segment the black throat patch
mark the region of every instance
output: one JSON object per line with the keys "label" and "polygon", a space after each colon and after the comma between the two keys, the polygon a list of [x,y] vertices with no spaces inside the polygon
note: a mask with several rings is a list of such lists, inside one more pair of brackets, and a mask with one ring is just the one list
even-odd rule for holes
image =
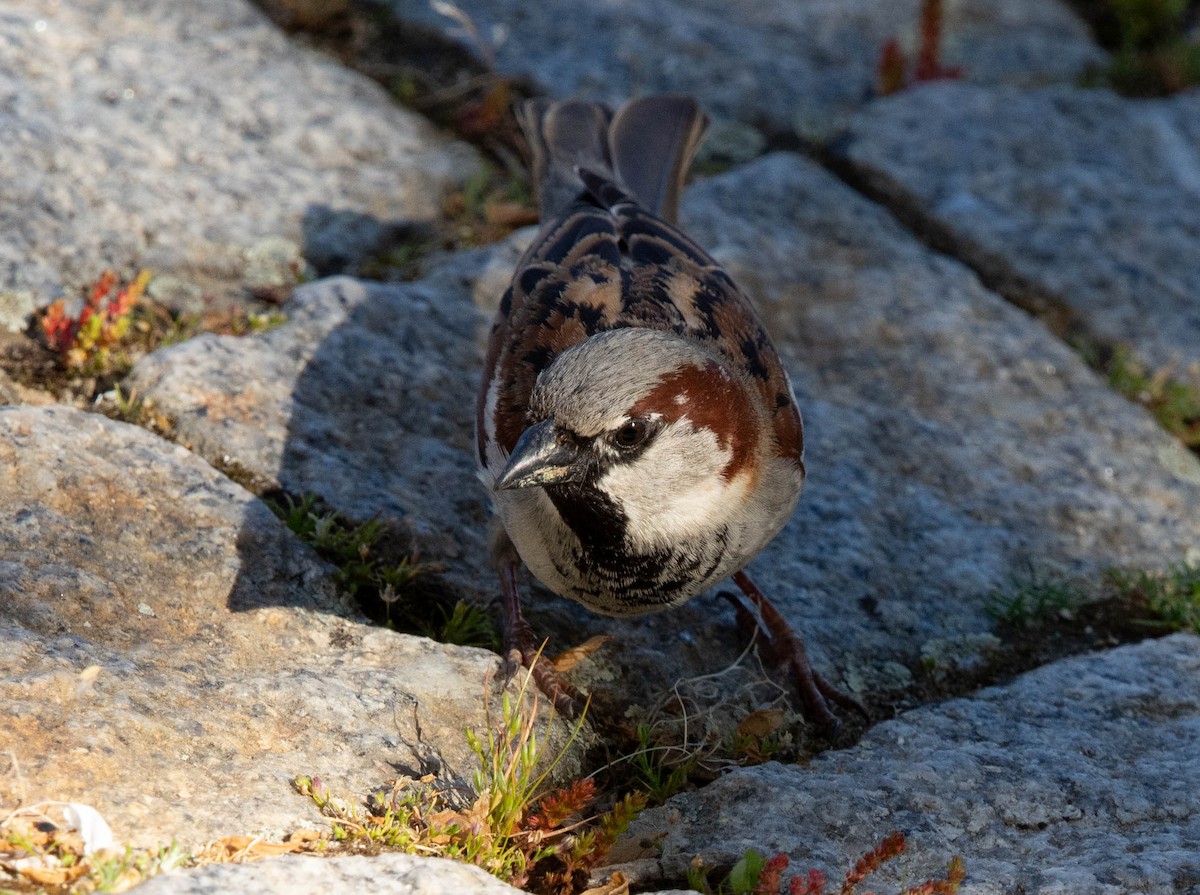
{"label": "black throat patch", "polygon": [[625,542],[628,520],[620,506],[606,494],[589,482],[548,485],[545,490],[564,521],[577,536],[585,552],[592,561],[608,567],[614,567],[621,562],[626,550]]}
{"label": "black throat patch", "polygon": [[616,606],[627,607],[626,612],[635,613],[678,601],[681,591],[690,590],[695,581],[707,577],[720,561],[727,545],[726,531],[720,532],[715,544],[715,556],[693,544],[680,550],[664,549],[634,553],[626,539],[628,519],[618,503],[589,482],[547,486],[545,490],[566,524],[580,541],[580,552],[576,559],[578,570],[574,577],[581,577],[588,583],[580,588],[579,598],[586,594],[610,604],[608,610],[623,614]]}

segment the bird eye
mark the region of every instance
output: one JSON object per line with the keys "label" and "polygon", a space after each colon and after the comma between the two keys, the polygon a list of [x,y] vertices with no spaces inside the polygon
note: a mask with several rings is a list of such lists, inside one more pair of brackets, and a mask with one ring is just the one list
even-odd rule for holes
{"label": "bird eye", "polygon": [[649,434],[650,428],[646,419],[630,419],[614,432],[611,439],[612,444],[618,448],[627,450],[638,447],[645,441]]}

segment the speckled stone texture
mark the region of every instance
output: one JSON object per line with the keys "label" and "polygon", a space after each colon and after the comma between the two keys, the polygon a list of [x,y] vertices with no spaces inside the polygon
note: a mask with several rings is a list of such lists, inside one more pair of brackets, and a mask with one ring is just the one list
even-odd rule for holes
{"label": "speckled stone texture", "polygon": [[[551,96],[578,94],[618,102],[635,93],[690,92],[719,118],[822,139],[874,94],[882,46],[895,37],[912,60],[916,55],[919,1],[879,3],[872,0],[843,0],[838,3],[668,0],[579,4],[561,0],[533,4],[512,0],[464,0],[454,5],[469,16],[502,73],[532,77]],[[970,0],[946,4],[943,63],[962,67],[966,78],[984,83],[1028,84],[1068,81],[1105,58],[1083,24],[1065,4],[1051,0],[1022,0],[1003,4]],[[464,28],[423,0],[389,0],[398,18],[432,28],[485,59],[479,40],[468,36]]]}
{"label": "speckled stone texture", "polygon": [[0,7],[0,253],[0,326],[22,329],[28,315],[64,291],[71,296],[109,267],[124,271],[146,266],[158,273],[155,295],[175,307],[196,312],[214,301],[241,301],[253,286],[293,285],[309,261],[338,252],[370,252],[386,227],[437,216],[444,192],[468,177],[478,163],[473,150],[448,140],[424,120],[399,108],[373,82],[293,45],[245,0],[183,4],[169,0],[76,3],[45,0],[6,0]]}
{"label": "speckled stone texture", "polygon": [[[66,407],[0,407],[0,703],[0,753],[18,762],[0,777],[0,804],[10,807],[53,800],[90,803],[107,818],[119,842],[152,846],[176,840],[191,848],[225,835],[278,836],[323,823],[314,805],[290,787],[294,775],[321,775],[331,792],[356,800],[402,773],[469,778],[476,763],[462,729],[486,729],[488,696],[504,679],[494,653],[444,645],[370,625],[335,595],[330,569],[288,531],[264,504],[188,451],[137,428]],[[551,730],[552,743],[563,742],[560,724]]]}
{"label": "speckled stone texture", "polygon": [[386,853],[375,858],[345,857],[326,859],[292,856],[246,865],[214,865],[155,878],[137,887],[138,895],[224,895],[235,892],[239,895],[327,895],[332,892],[369,892],[380,895],[515,895],[520,891],[497,880],[479,869],[447,860]]}
{"label": "speckled stone texture", "polygon": [[1089,893],[1093,895],[1195,892],[1200,888],[1200,792],[1193,783],[1200,774],[1200,637],[1179,635],[1061,661],[970,697],[927,706],[874,727],[853,749],[826,753],[806,767],[767,764],[733,772],[700,791],[685,794],[642,816],[625,839],[631,858],[643,838],[656,842],[656,854],[626,869],[643,875],[642,885],[659,874],[681,880],[694,854],[711,863],[733,863],[750,847],[767,856],[782,851],[791,857],[793,872],[821,868],[835,884],[859,857],[894,830],[907,834],[908,851],[865,884],[877,891],[892,891],[944,872],[951,855],[963,856],[968,874],[961,895]]}
{"label": "speckled stone texture", "polygon": [[1058,87],[1031,91],[938,83],[872,104],[858,113],[836,151],[891,200],[913,206],[945,228],[957,245],[956,254],[993,271],[1013,271],[1070,308],[1091,331],[1109,340],[1126,343],[1155,368],[1169,364],[1177,377],[1187,379],[1189,366],[1200,365],[1200,90],[1158,100],[1131,101],[1105,91]]}

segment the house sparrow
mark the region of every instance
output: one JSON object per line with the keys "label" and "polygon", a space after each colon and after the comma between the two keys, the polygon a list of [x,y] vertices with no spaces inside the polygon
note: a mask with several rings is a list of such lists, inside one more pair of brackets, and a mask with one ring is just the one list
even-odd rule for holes
{"label": "house sparrow", "polygon": [[547,588],[602,614],[630,617],[680,604],[730,576],[756,608],[768,650],[790,669],[811,721],[837,728],[828,701],[858,707],[810,669],[800,639],[744,572],[745,566],[781,529],[794,511],[804,479],[802,422],[787,374],[750,303],[715,261],[675,226],[685,174],[708,123],[696,101],[680,96],[652,96],[630,101],[615,113],[595,102],[529,100],[517,111],[531,148],[542,228],[517,267],[492,329],[476,413],[479,466],[501,524],[494,530],[493,555],[501,574],[507,642],[561,710],[572,712],[579,697],[538,655],[533,634],[521,612],[516,574],[522,561]]}

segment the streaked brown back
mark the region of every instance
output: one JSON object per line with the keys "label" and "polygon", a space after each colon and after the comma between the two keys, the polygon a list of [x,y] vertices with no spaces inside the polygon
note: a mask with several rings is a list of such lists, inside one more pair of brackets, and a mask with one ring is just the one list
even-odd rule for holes
{"label": "streaked brown back", "polygon": [[[671,331],[699,341],[743,371],[771,407],[780,454],[802,466],[803,430],[790,383],[750,302],[708,254],[674,226],[687,169],[707,125],[707,118],[694,99],[660,95],[630,101],[614,115],[602,105],[575,100],[562,103],[531,101],[520,110],[531,146],[544,226],[523,258],[503,299],[491,336],[478,407],[478,446],[480,462],[486,464],[489,442],[509,453],[527,424],[528,401],[538,374],[567,348],[603,330],[632,326]],[[495,382],[495,402],[489,413],[488,389]]]}

